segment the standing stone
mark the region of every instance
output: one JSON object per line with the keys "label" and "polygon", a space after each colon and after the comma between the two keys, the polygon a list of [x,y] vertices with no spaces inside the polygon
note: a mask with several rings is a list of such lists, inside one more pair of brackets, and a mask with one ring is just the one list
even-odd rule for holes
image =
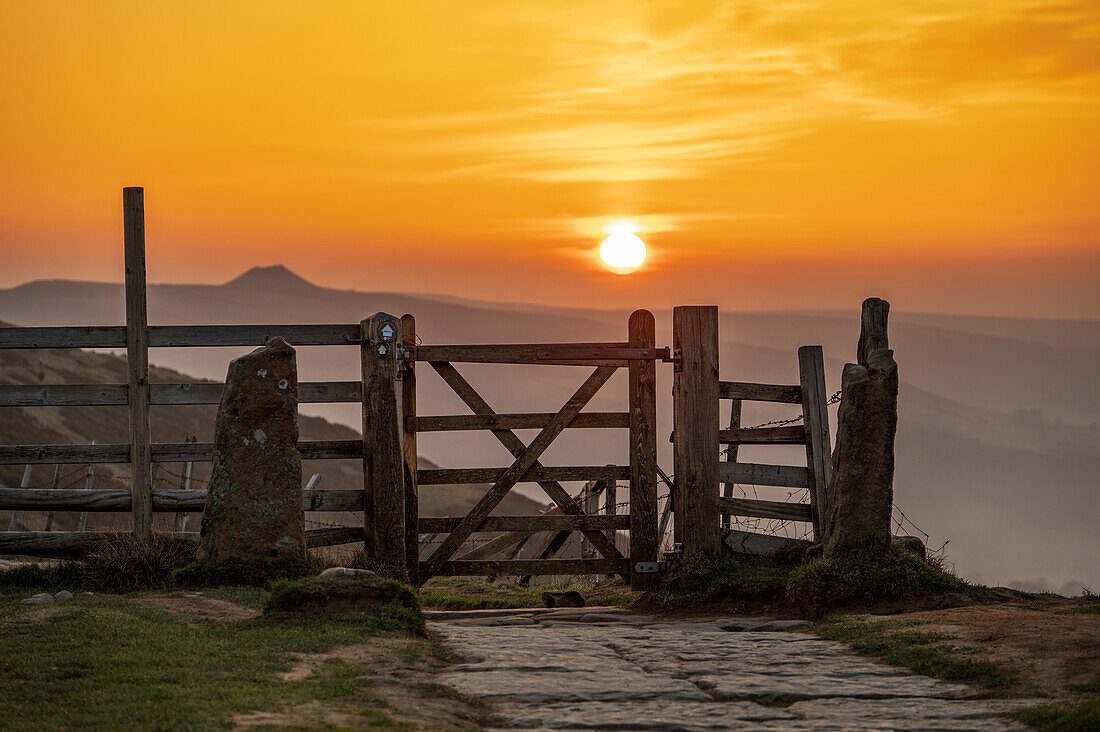
{"label": "standing stone", "polygon": [[832,481],[827,488],[824,553],[830,555],[848,546],[869,543],[888,546],[890,542],[890,525],[893,502],[894,445],[897,423],[898,366],[888,345],[887,330],[888,302],[875,298],[864,301],[861,333],[858,349],[858,364],[846,364],[842,375],[842,397],[839,409],[836,446],[832,456]]}
{"label": "standing stone", "polygon": [[213,463],[201,527],[198,561],[212,565],[233,559],[256,563],[305,553],[301,456],[296,448],[299,434],[297,404],[298,386],[295,350],[284,340],[276,336],[264,347],[231,361],[217,416]]}

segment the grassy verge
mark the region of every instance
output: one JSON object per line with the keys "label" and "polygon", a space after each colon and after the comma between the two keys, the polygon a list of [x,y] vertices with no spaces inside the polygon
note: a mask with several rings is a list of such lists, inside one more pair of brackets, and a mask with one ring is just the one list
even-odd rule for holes
{"label": "grassy verge", "polygon": [[611,605],[628,608],[638,598],[624,584],[616,583],[553,585],[531,587],[509,582],[491,582],[479,579],[447,578],[436,578],[429,581],[420,591],[421,604],[426,608],[445,610],[469,610],[544,607],[542,592],[549,590],[576,590],[584,596],[589,605]]}
{"label": "grassy verge", "polygon": [[[96,728],[224,729],[230,727],[233,714],[261,709],[279,709],[320,700],[345,700],[348,712],[360,715],[363,728],[394,729],[384,711],[362,702],[370,694],[353,680],[371,670],[335,659],[328,660],[302,681],[274,682],[275,674],[290,670],[297,654],[325,652],[335,646],[355,644],[394,631],[419,633],[420,627],[402,614],[351,615],[326,618],[266,616],[233,624],[200,621],[116,595],[77,596],[74,600],[43,605],[20,605],[26,590],[0,589],[0,678],[4,678],[4,693],[0,695],[0,718],[17,729]],[[227,599],[258,598],[256,591],[235,589],[222,592]]]}
{"label": "grassy verge", "polygon": [[860,616],[833,616],[818,624],[817,631],[820,637],[845,643],[860,655],[881,659],[891,664],[909,669],[917,673],[942,679],[973,684],[991,692],[1004,692],[1016,681],[1012,671],[980,658],[978,649],[959,645],[954,636],[941,633],[921,631],[918,623],[891,620],[873,621]]}
{"label": "grassy verge", "polygon": [[648,601],[661,608],[674,609],[709,601],[732,602],[749,606],[767,603],[774,609],[786,607],[806,617],[818,619],[836,609],[885,601],[960,593],[974,596],[984,592],[933,564],[895,549],[875,549],[864,547],[838,557],[806,559],[796,555],[781,555],[769,558],[726,554],[696,557],[685,561],[673,570]]}
{"label": "grassy verge", "polygon": [[1079,703],[1049,703],[1014,711],[1010,716],[1024,723],[1048,732],[1081,732],[1100,729],[1100,693]]}

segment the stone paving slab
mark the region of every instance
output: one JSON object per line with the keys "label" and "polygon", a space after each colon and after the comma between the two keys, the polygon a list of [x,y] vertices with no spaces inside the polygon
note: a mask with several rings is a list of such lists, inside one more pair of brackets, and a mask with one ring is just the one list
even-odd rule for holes
{"label": "stone paving slab", "polygon": [[567,729],[683,731],[732,729],[803,730],[901,729],[906,730],[1023,729],[998,715],[1029,702],[975,699],[969,687],[950,684],[857,657],[843,645],[798,632],[728,632],[713,621],[661,621],[635,616],[634,622],[592,624],[562,614],[551,620],[537,614],[525,616],[531,624],[486,626],[467,621],[434,622],[430,624],[466,662],[448,671],[439,681],[492,703],[504,720],[500,729]]}

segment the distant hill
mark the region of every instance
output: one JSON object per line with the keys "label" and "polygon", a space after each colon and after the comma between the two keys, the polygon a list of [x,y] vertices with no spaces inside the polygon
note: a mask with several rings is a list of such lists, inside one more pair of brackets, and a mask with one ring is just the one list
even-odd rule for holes
{"label": "distant hill", "polygon": [[[0,410],[0,444],[27,444],[118,443],[128,441],[128,423],[126,407],[25,407]],[[127,377],[124,359],[113,355],[77,350],[0,351],[0,384],[124,383]],[[154,442],[181,442],[191,436],[201,442],[212,441],[217,406],[154,406],[151,411],[151,429]],[[463,515],[484,493],[489,486],[455,485],[451,486],[425,486],[420,489],[420,513],[426,516]],[[318,460],[303,462],[304,476],[321,473],[320,489],[362,490],[362,463],[358,460]],[[360,432],[316,417],[300,417],[300,438],[310,440],[333,440],[360,439]],[[128,488],[128,465],[97,464],[94,488]],[[535,515],[546,506],[514,492],[505,497],[496,512],[503,515]],[[308,512],[306,520],[318,524],[350,525],[362,520],[360,515]],[[158,470],[157,487],[180,487],[183,465],[167,463]],[[193,382],[199,380],[172,370],[153,367],[151,381],[159,383]],[[62,484],[83,488],[86,465],[70,465],[63,468]],[[23,472],[23,466],[0,466],[0,486],[19,487]],[[45,513],[21,511],[16,527],[36,531],[43,527]],[[127,519],[117,514],[89,514],[89,528],[122,525]],[[32,469],[31,484],[48,486],[52,484],[53,466],[38,466]],[[196,488],[201,487],[209,475],[210,463],[195,463],[193,474]],[[0,511],[0,531],[9,528],[10,512]],[[158,526],[167,528],[172,515],[156,513]],[[72,527],[75,515],[57,516],[60,526]],[[431,462],[421,459],[421,468],[437,467]]]}
{"label": "distant hill", "polygon": [[[1100,543],[1095,540],[1094,516],[1100,515],[1100,418],[1100,321],[976,317],[906,313],[895,305],[889,329],[902,377],[895,500],[908,517],[931,534],[933,546],[950,538],[946,551],[963,575],[992,583],[1063,589],[1063,585],[1100,587]],[[563,308],[475,301],[429,294],[336,290],[310,283],[283,267],[255,268],[222,285],[154,284],[149,287],[149,319],[153,324],[358,322],[377,311],[416,315],[419,337],[428,344],[624,340],[628,312],[584,308],[583,294]],[[824,346],[828,389],[837,390],[843,362],[853,360],[859,331],[859,301],[847,311],[721,312],[721,372],[724,379],[797,383],[796,347],[807,343]],[[0,292],[0,318],[24,325],[106,325],[124,322],[122,284],[56,281],[36,281]],[[570,367],[461,365],[461,371],[497,411],[555,411],[584,378],[584,370]],[[421,435],[420,454],[448,468],[508,465],[511,457],[489,434],[453,432]],[[626,460],[626,434],[618,430],[569,430],[547,451],[547,465],[601,464]],[[194,348],[152,350],[153,363],[209,379],[223,380],[228,360],[247,349]],[[359,379],[358,348],[300,348],[300,377],[310,380]],[[417,384],[421,414],[463,414],[469,410],[423,364]],[[671,472],[670,368],[658,369],[660,464]],[[354,427],[361,419],[356,405],[305,405],[302,412]],[[623,374],[615,376],[593,401],[592,410],[623,408],[626,386]],[[797,449],[744,449],[745,460],[801,462]],[[790,409],[747,406],[746,425],[789,415]],[[656,309],[659,345],[671,342],[671,314]],[[517,490],[543,501],[537,486],[520,486]]]}

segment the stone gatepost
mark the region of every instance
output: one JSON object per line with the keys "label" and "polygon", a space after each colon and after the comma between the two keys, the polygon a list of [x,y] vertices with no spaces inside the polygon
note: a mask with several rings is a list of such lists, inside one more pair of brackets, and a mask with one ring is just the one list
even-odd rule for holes
{"label": "stone gatepost", "polygon": [[260,562],[304,554],[305,548],[301,459],[297,447],[299,432],[297,403],[298,385],[295,349],[278,336],[259,349],[230,362],[216,420],[213,464],[201,527],[200,562],[215,565],[228,560]]}

